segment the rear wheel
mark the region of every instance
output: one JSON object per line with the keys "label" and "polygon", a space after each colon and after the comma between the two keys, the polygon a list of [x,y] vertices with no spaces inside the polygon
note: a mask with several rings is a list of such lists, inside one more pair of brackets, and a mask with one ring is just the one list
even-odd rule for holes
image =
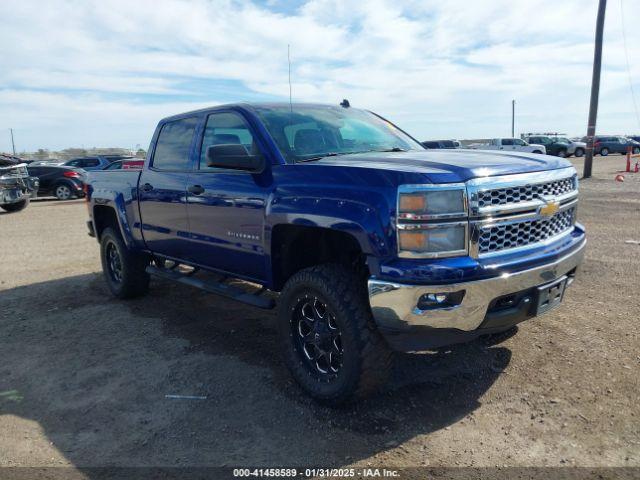
{"label": "rear wheel", "polygon": [[55,197],[59,200],[67,200],[71,199],[72,195],[72,193],[71,189],[68,185],[64,184],[60,184],[55,187],[54,192]]}
{"label": "rear wheel", "polygon": [[580,148],[577,148],[574,153],[575,157],[582,157],[584,154],[584,149]]}
{"label": "rear wheel", "polygon": [[560,150],[557,155],[558,157],[565,158],[567,155],[567,151],[565,150]]}
{"label": "rear wheel", "polygon": [[26,208],[29,203],[29,198],[24,198],[24,199],[18,202],[9,204],[2,205],[2,207],[1,208],[8,212],[12,213],[13,212],[17,212]]}
{"label": "rear wheel", "polygon": [[375,326],[367,300],[366,289],[361,277],[342,266],[334,264],[326,264],[302,270],[289,279],[280,296],[278,320],[279,336],[285,362],[297,382],[311,397],[325,404],[336,405],[352,399],[367,396],[386,382],[391,366],[392,354]]}
{"label": "rear wheel", "polygon": [[600,155],[604,156],[608,156],[609,152],[609,149],[605,147],[606,148],[602,148],[600,152]]}
{"label": "rear wheel", "polygon": [[110,228],[106,228],[101,234],[101,260],[104,276],[108,286],[114,296],[123,299],[138,297],[147,293],[149,284],[149,274],[145,271],[149,261],[148,255],[142,253],[130,251],[124,243],[119,233]]}

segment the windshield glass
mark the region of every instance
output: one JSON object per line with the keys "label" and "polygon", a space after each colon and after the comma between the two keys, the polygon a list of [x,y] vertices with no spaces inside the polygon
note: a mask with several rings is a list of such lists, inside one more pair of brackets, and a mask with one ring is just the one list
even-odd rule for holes
{"label": "windshield glass", "polygon": [[289,163],[312,160],[327,156],[377,151],[391,151],[424,150],[423,146],[399,130],[395,126],[364,110],[330,106],[306,106],[294,105],[292,111],[289,106],[275,106],[255,107],[256,112],[277,144],[282,154]]}

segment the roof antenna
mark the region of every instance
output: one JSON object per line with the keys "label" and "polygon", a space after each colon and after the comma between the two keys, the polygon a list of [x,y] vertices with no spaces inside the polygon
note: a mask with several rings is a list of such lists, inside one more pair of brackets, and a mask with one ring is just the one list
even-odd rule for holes
{"label": "roof antenna", "polygon": [[343,99],[343,101],[339,104],[344,108],[349,108],[350,106],[350,104],[348,100],[347,99]]}
{"label": "roof antenna", "polygon": [[290,44],[288,44],[288,72],[289,90],[290,110],[291,115],[292,113],[292,94],[291,73],[291,65],[290,48]]}

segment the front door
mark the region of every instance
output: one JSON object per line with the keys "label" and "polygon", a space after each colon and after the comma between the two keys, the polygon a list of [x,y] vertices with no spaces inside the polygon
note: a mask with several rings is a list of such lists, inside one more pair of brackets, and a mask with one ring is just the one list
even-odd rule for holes
{"label": "front door", "polygon": [[186,187],[191,168],[191,153],[195,130],[199,121],[199,117],[189,117],[165,123],[161,128],[149,167],[142,172],[138,188],[143,237],[147,246],[152,252],[178,259],[186,259],[188,251],[188,217],[186,205]]}
{"label": "front door", "polygon": [[189,249],[190,258],[193,262],[203,266],[230,272],[250,279],[265,280],[264,221],[266,200],[270,190],[269,173],[255,174],[207,166],[206,151],[208,146],[219,144],[242,144],[249,153],[259,153],[253,131],[241,114],[230,111],[213,113],[208,116],[199,150],[198,163],[188,180],[187,193],[191,245]]}

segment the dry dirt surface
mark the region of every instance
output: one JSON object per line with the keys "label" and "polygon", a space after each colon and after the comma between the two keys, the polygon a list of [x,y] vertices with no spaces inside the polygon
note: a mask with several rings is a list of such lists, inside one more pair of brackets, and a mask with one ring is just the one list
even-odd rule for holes
{"label": "dry dirt surface", "polygon": [[[0,466],[71,467],[65,470],[91,477],[91,467],[130,466],[199,467],[206,466],[427,467],[637,467],[630,470],[611,470],[607,475],[640,475],[640,341],[640,243],[640,195],[640,174],[627,174],[624,182],[614,182],[615,173],[624,166],[623,156],[596,157],[594,178],[581,182],[579,220],[588,227],[589,247],[581,274],[566,294],[564,305],[547,315],[521,324],[516,334],[497,342],[484,339],[427,354],[398,356],[391,382],[383,393],[365,402],[339,409],[320,407],[300,392],[281,363],[275,341],[274,315],[180,285],[153,280],[149,296],[132,301],[118,301],[109,295],[100,272],[97,243],[87,235],[85,202],[36,200],[24,211],[0,216]],[[170,399],[164,395],[198,395],[206,399]]]}

